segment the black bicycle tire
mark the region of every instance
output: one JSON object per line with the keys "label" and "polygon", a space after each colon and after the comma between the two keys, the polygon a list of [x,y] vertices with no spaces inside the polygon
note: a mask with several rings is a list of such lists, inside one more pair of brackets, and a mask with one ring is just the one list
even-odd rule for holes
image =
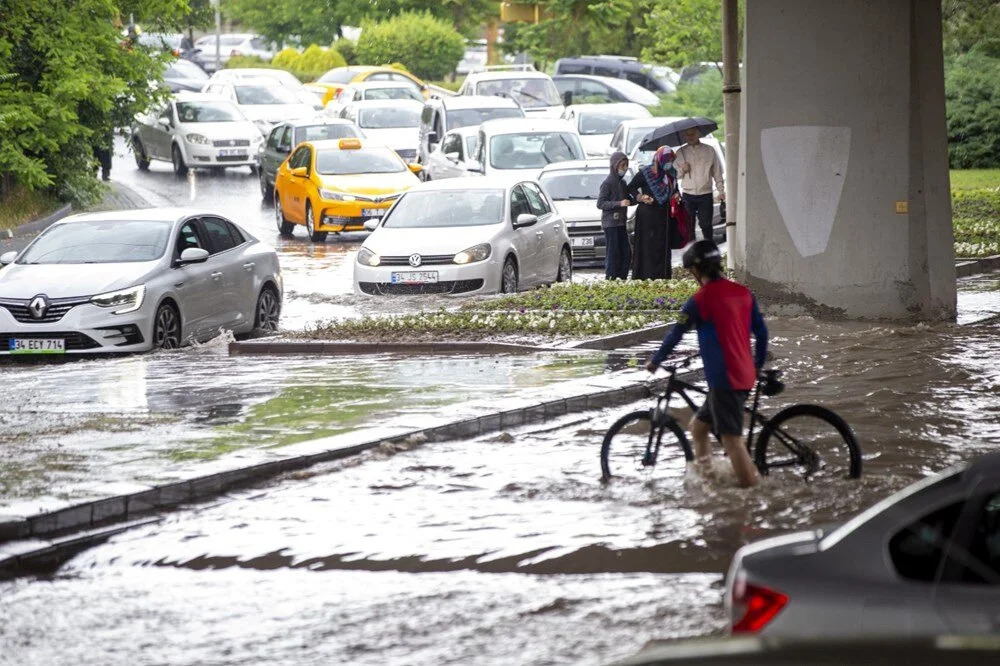
{"label": "black bicycle tire", "polygon": [[755,463],[761,474],[767,475],[770,467],[767,463],[767,447],[775,430],[784,423],[796,417],[805,416],[816,418],[825,421],[839,433],[847,446],[850,463],[848,478],[860,478],[862,471],[862,458],[860,446],[852,429],[848,423],[836,413],[828,408],[817,405],[805,404],[796,404],[781,410],[764,425],[755,443],[754,455]]}
{"label": "black bicycle tire", "polygon": [[[601,453],[601,461],[602,479],[606,481],[613,477],[609,464],[609,456],[612,442],[615,436],[625,427],[631,423],[639,421],[651,422],[651,410],[638,410],[624,415],[609,427],[602,442]],[[675,419],[670,419],[664,424],[665,428],[677,438],[687,461],[693,460],[693,455],[685,433]]]}

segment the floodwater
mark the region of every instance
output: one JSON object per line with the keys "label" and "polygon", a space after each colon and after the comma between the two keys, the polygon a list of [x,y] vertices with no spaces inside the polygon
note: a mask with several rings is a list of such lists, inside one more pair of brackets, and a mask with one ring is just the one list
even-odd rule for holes
{"label": "floodwater", "polygon": [[769,410],[803,400],[833,407],[852,424],[865,451],[865,475],[861,480],[809,484],[793,473],[770,476],[758,490],[735,489],[725,475],[706,481],[686,471],[679,457],[665,459],[656,481],[599,483],[598,452],[603,430],[627,408],[599,411],[475,439],[382,450],[295,474],[272,484],[166,515],[161,523],[133,530],[78,556],[46,580],[24,580],[0,584],[0,655],[20,664],[522,664],[603,663],[639,650],[648,640],[724,632],[722,577],[735,548],[759,538],[843,520],[912,481],[995,448],[1000,441],[1000,367],[996,364],[998,324],[903,326],[821,322],[798,318],[772,320],[774,366],[784,367],[788,391],[766,403]]}

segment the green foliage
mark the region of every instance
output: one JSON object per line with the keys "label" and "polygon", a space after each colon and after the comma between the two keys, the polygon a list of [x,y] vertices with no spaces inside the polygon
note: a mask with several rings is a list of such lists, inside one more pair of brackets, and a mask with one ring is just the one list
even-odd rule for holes
{"label": "green foliage", "polygon": [[347,65],[354,65],[359,64],[357,57],[357,42],[347,39],[342,38],[335,41],[331,46],[338,51],[344,59]]}
{"label": "green foliage", "polygon": [[271,63],[274,67],[291,71],[293,69],[294,63],[300,58],[300,54],[295,48],[285,48],[276,54]]}
{"label": "green foliage", "polygon": [[1000,58],[1000,4],[993,0],[943,0],[942,7],[944,47],[947,54],[965,54],[978,46],[981,51]]}
{"label": "green foliage", "polygon": [[490,18],[499,16],[499,3],[494,0],[365,0],[352,3],[358,18],[381,20],[404,13],[428,13],[435,17],[445,20],[466,37],[474,38],[479,36],[480,31]]}
{"label": "green foliage", "polygon": [[665,64],[676,68],[703,61],[717,62],[722,60],[721,29],[721,0],[657,0],[638,32],[644,46],[642,56],[644,60]]}
{"label": "green foliage", "polygon": [[660,105],[650,110],[654,116],[705,116],[717,122],[721,129],[724,124],[722,85],[721,74],[716,70],[709,70],[694,81],[679,84],[675,92],[662,95]]}
{"label": "green foliage", "polygon": [[956,255],[962,257],[980,257],[1000,254],[1000,186],[992,189],[962,190],[952,192],[952,209]]}
{"label": "green foliage", "polygon": [[308,47],[292,65],[292,71],[301,77],[308,76],[317,78],[330,69],[346,66],[346,62],[339,52],[332,48],[324,49],[315,44]]}
{"label": "green foliage", "polygon": [[1000,167],[1000,59],[982,53],[975,49],[966,54],[950,57],[946,63],[945,78],[946,100],[950,163],[953,168]]}
{"label": "green foliage", "polygon": [[463,309],[482,311],[503,310],[514,310],[523,311],[536,309],[570,311],[638,311],[678,310],[697,288],[697,284],[691,279],[668,280],[614,281],[596,281],[584,283],[560,283],[532,291],[502,296],[492,299],[467,303]]}
{"label": "green foliage", "polygon": [[950,173],[950,182],[952,191],[971,189],[1000,189],[1000,169],[972,169],[968,170],[952,170]]}
{"label": "green foliage", "polygon": [[464,82],[464,76],[455,81],[445,80],[427,81],[428,84],[434,85],[455,92],[459,90]]}
{"label": "green foliage", "polygon": [[43,190],[30,190],[23,186],[15,185],[3,194],[0,210],[0,230],[12,229],[19,225],[35,220],[55,211],[63,205],[55,196]]}
{"label": "green foliage", "polygon": [[240,55],[236,56],[231,56],[224,67],[228,69],[251,68],[268,68],[273,66],[270,62],[258,56],[246,55]]}
{"label": "green foliage", "polygon": [[330,44],[338,35],[341,27],[354,9],[347,0],[296,0],[292,2],[276,2],[272,0],[228,0],[224,4],[227,16],[238,21],[249,29],[282,46],[292,37],[299,43]]}
{"label": "green foliage", "polygon": [[357,57],[363,63],[373,65],[387,65],[391,63],[400,63],[420,78],[439,79],[452,72],[464,53],[464,40],[450,23],[434,17],[428,13],[402,13],[384,22],[364,24],[362,34],[357,44]]}

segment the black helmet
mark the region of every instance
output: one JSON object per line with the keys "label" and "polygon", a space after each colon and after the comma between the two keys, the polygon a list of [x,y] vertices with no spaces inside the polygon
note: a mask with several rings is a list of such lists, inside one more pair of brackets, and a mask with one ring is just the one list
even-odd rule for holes
{"label": "black helmet", "polygon": [[713,267],[718,269],[721,268],[721,254],[717,245],[712,240],[701,240],[694,243],[684,252],[682,260],[684,268],[698,267],[700,271],[705,272]]}

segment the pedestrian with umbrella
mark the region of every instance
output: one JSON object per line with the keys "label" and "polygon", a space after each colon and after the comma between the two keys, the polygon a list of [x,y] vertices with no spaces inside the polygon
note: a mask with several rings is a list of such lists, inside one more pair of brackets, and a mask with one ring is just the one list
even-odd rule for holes
{"label": "pedestrian with umbrella", "polygon": [[668,241],[670,225],[676,223],[670,216],[670,201],[679,197],[677,174],[674,164],[674,151],[666,145],[657,149],[651,164],[640,169],[629,183],[627,194],[639,203],[635,220],[635,236],[633,258],[633,279],[669,279],[672,274]]}

